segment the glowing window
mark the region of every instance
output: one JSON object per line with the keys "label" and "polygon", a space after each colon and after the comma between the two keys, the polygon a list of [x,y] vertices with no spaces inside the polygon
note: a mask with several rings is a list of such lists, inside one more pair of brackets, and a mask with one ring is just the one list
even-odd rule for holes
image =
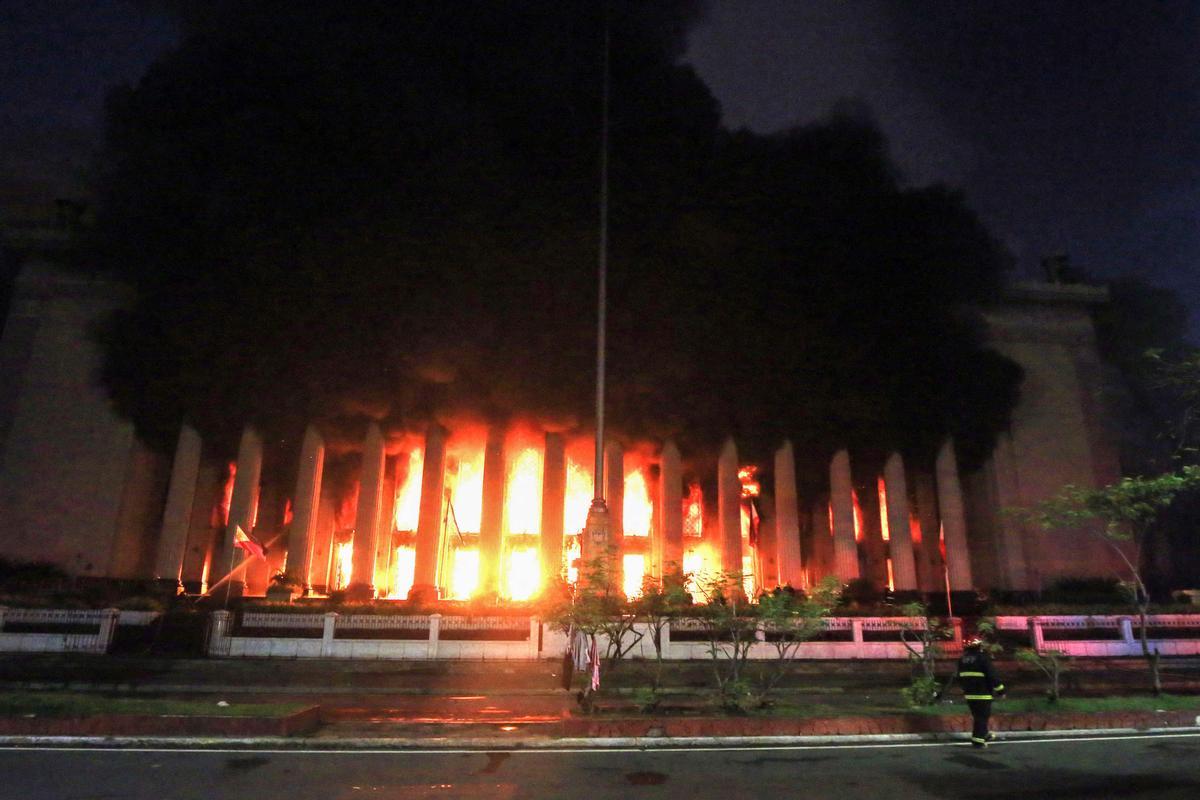
{"label": "glowing window", "polygon": [[353,541],[347,541],[335,545],[334,562],[334,570],[333,589],[342,590],[349,586],[353,567]]}
{"label": "glowing window", "polygon": [[653,512],[653,507],[643,470],[637,469],[625,475],[623,501],[623,531],[625,536],[636,536],[645,537],[650,535]]}

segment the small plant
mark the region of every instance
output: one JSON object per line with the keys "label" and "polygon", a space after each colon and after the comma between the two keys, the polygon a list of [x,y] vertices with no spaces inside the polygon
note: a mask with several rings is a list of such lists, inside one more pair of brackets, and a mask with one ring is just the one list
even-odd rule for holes
{"label": "small plant", "polygon": [[757,640],[758,619],[742,591],[743,577],[741,573],[721,573],[700,583],[698,588],[707,602],[696,610],[694,616],[703,624],[706,631],[714,678],[721,702],[726,708],[742,710],[748,690],[744,673],[750,650]]}
{"label": "small plant", "polygon": [[646,624],[655,650],[655,670],[652,689],[656,693],[661,685],[664,659],[663,646],[664,633],[671,620],[681,617],[691,606],[691,597],[687,590],[687,576],[677,571],[670,571],[663,578],[661,585],[649,575],[644,583],[642,594],[633,604],[635,615]]}
{"label": "small plant", "polygon": [[916,624],[906,624],[901,627],[901,640],[908,653],[910,665],[914,668],[910,686],[902,691],[907,701],[914,706],[932,705],[942,691],[936,675],[937,658],[943,653],[941,643],[951,638],[954,632],[951,626],[930,615],[927,606],[917,601],[900,607],[904,617],[920,619]]}
{"label": "small plant", "polygon": [[761,595],[757,607],[757,615],[766,640],[776,650],[776,658],[763,663],[758,671],[758,696],[760,705],[767,704],[769,696],[790,672],[799,645],[822,632],[822,620],[838,603],[842,586],[835,577],[827,577],[815,588],[810,597],[798,592],[780,591]]}
{"label": "small plant", "polygon": [[1060,697],[1060,684],[1061,676],[1068,670],[1069,657],[1060,651],[1050,650],[1040,653],[1030,648],[1021,648],[1015,654],[1018,662],[1033,666],[1040,670],[1048,680],[1048,685],[1046,693],[1048,702],[1056,704]]}

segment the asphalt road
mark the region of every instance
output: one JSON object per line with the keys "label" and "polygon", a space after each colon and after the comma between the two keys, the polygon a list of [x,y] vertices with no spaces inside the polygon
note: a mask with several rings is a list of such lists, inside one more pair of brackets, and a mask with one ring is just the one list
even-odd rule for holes
{"label": "asphalt road", "polygon": [[564,798],[586,800],[617,798],[802,798],[810,800],[859,798],[1052,798],[1062,800],[1101,798],[1200,798],[1200,734],[1160,736],[1095,738],[1085,740],[1001,742],[980,753],[962,744],[865,745],[803,748],[694,749],[673,751],[475,752],[361,752],[58,750],[0,750],[0,797],[27,800],[99,800],[106,797],[133,800],[232,800],[236,798],[275,798],[332,800],[378,798]]}

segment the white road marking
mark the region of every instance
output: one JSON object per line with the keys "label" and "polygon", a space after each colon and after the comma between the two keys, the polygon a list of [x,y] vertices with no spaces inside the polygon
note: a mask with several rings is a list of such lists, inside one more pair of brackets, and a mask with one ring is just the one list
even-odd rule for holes
{"label": "white road marking", "polygon": [[[964,739],[955,741],[833,744],[619,747],[506,748],[502,747],[463,749],[436,748],[430,749],[328,749],[191,748],[90,746],[0,746],[0,753],[19,752],[79,752],[197,754],[244,754],[249,752],[276,755],[384,755],[388,756],[485,754],[499,752],[518,755],[566,754],[728,752],[891,749],[906,748],[963,747],[968,743]],[[992,747],[1006,745],[1124,741],[1172,738],[1200,738],[1199,732],[1090,736],[1050,737],[1030,739],[999,739],[991,743]]]}

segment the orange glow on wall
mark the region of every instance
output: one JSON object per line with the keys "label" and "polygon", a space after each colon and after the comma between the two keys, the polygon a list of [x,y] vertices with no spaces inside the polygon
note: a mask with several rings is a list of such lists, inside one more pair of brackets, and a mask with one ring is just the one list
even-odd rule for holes
{"label": "orange glow on wall", "polygon": [[919,519],[915,513],[916,512],[910,512],[909,523],[910,534],[914,545],[919,545],[922,541],[922,531]]}
{"label": "orange glow on wall", "polygon": [[353,540],[336,544],[334,555],[334,569],[333,590],[344,590],[349,584],[352,576],[353,564]]}
{"label": "orange glow on wall", "polygon": [[[654,508],[650,497],[644,470],[639,467],[626,474],[624,484],[623,509],[623,521],[624,535],[645,537],[650,535]],[[640,576],[639,578],[638,589],[640,594]]]}
{"label": "orange glow on wall", "polygon": [[423,447],[414,447],[405,454],[401,454],[398,468],[400,485],[397,491],[394,519],[395,530],[404,531],[416,531],[418,526],[421,493],[423,462]]}
{"label": "orange glow on wall", "polygon": [[706,601],[701,589],[711,578],[709,570],[709,555],[706,545],[697,545],[685,550],[682,567],[686,578],[686,589],[692,597],[694,602],[701,603]]}
{"label": "orange glow on wall", "polygon": [[411,546],[402,546],[395,549],[393,563],[393,572],[392,589],[388,597],[394,599],[407,599],[414,582],[415,572],[415,549]]}
{"label": "orange glow on wall", "polygon": [[594,493],[594,488],[591,468],[568,457],[566,463],[566,472],[564,518],[564,532],[569,535],[579,533],[585,529],[587,515]]}
{"label": "orange glow on wall", "polygon": [[861,508],[856,490],[852,489],[851,495],[853,510],[854,533],[856,542],[861,542],[863,538],[863,513]]}
{"label": "orange glow on wall", "polygon": [[646,561],[644,554],[631,554],[623,555],[623,591],[627,598],[636,598],[642,595]]}
{"label": "orange glow on wall", "polygon": [[530,599],[537,593],[540,583],[540,561],[538,551],[531,547],[514,548],[509,554],[506,581],[506,594],[508,598],[517,601],[522,601]]}
{"label": "orange glow on wall", "polygon": [[447,466],[445,480],[445,487],[451,503],[459,532],[479,533],[481,526],[483,483],[483,469],[486,432],[481,430],[474,436],[464,435],[452,437],[447,449]]}
{"label": "orange glow on wall", "polygon": [[889,591],[895,591],[895,585],[893,569],[893,562],[890,557],[886,559],[887,575],[887,585]]}
{"label": "orange glow on wall", "polygon": [[457,600],[466,600],[471,598],[478,590],[480,557],[478,548],[456,548],[454,552],[450,588],[450,599]]}
{"label": "orange glow on wall", "polygon": [[887,494],[885,482],[883,477],[879,476],[877,480],[877,487],[879,503],[879,510],[881,525],[881,532],[883,541],[890,541],[890,532],[888,518],[888,513]]}

